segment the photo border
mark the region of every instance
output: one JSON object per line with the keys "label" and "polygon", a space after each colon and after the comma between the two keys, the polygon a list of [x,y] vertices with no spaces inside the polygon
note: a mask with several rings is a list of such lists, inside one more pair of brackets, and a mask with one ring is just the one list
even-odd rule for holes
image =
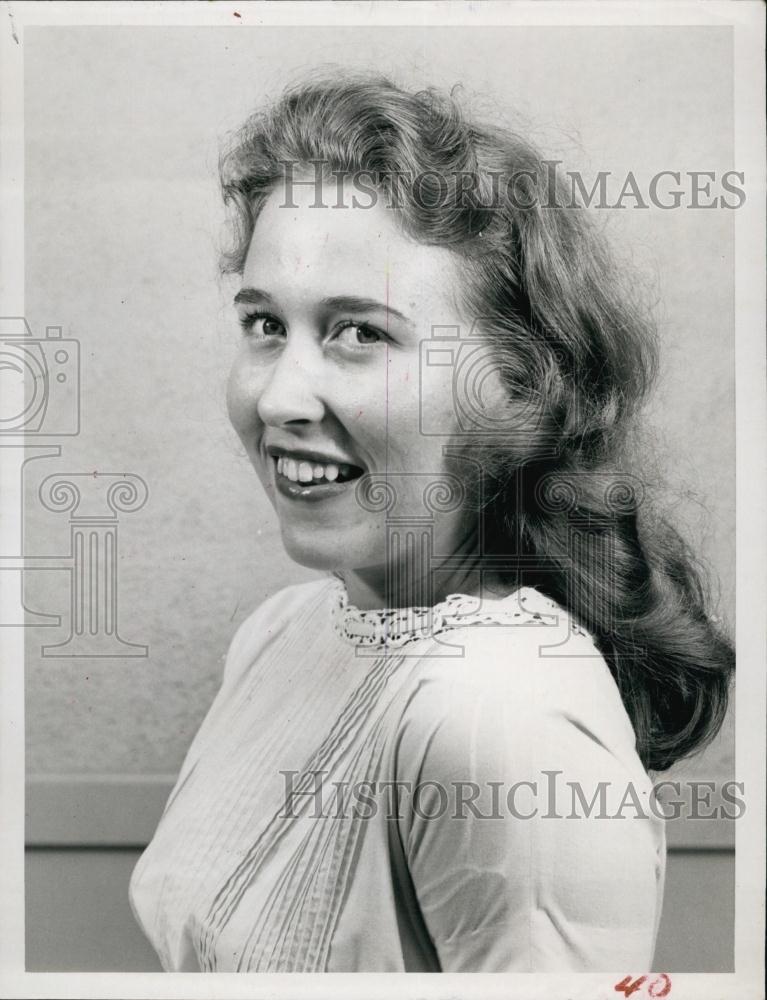
{"label": "photo border", "polygon": [[[736,706],[736,776],[749,790],[748,809],[736,825],[735,973],[673,975],[672,998],[763,997],[765,846],[765,694],[767,511],[765,395],[765,277],[764,6],[758,2],[630,3],[448,3],[417,2],[277,3],[61,3],[46,3],[2,3],[0,103],[0,214],[4,222],[0,239],[0,306],[3,315],[24,316],[24,32],[27,27],[88,25],[219,26],[241,31],[250,25],[363,25],[369,28],[386,25],[682,26],[686,25],[733,26],[735,79],[734,162],[746,174],[747,202],[735,215],[736,483],[736,643],[741,694]],[[616,969],[615,974],[408,974],[406,980],[386,974],[217,974],[213,977],[178,973],[29,973],[24,971],[24,722],[23,629],[1,629],[0,634],[0,704],[0,789],[3,818],[0,839],[0,995],[11,997],[250,997],[473,997],[529,1000],[534,997],[615,998],[614,984],[628,973],[640,975],[647,970]],[[3,508],[4,531],[13,532],[20,522],[20,512]]]}

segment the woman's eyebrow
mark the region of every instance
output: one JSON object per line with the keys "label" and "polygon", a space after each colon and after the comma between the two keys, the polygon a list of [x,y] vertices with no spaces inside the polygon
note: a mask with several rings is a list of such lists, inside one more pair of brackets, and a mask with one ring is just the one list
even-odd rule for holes
{"label": "woman's eyebrow", "polygon": [[[348,312],[353,313],[368,312],[385,312],[391,314],[410,327],[415,327],[414,323],[402,313],[392,307],[373,299],[356,296],[330,296],[323,299],[317,304],[325,310],[331,312]],[[264,304],[276,307],[274,299],[265,291],[251,287],[244,287],[238,291],[234,298],[234,303]]]}
{"label": "woman's eyebrow", "polygon": [[235,305],[240,303],[257,304],[262,303],[274,306],[274,301],[268,293],[259,289],[251,287],[244,287],[238,291],[233,300]]}
{"label": "woman's eyebrow", "polygon": [[321,300],[321,305],[329,311],[357,313],[362,312],[386,312],[396,317],[412,328],[415,324],[402,313],[390,306],[373,299],[354,296],[331,296]]}

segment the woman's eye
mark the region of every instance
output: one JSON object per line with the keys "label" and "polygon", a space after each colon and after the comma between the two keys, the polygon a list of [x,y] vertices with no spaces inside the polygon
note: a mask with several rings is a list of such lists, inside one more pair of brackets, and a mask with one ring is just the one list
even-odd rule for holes
{"label": "woman's eye", "polygon": [[349,321],[343,325],[336,338],[347,346],[357,348],[368,345],[374,344],[385,339],[385,335],[373,327],[363,323]]}
{"label": "woman's eye", "polygon": [[285,331],[283,324],[275,318],[267,314],[257,313],[252,313],[241,317],[240,322],[243,329],[248,335],[264,339],[283,335]]}

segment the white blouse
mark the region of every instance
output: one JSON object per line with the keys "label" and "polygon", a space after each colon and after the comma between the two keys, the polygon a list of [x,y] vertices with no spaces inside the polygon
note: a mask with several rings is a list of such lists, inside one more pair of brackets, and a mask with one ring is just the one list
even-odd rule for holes
{"label": "white blouse", "polygon": [[133,872],[129,895],[136,918],[168,971],[561,972],[651,968],[663,892],[665,861],[664,823],[650,806],[652,785],[637,756],[633,730],[608,667],[589,636],[561,607],[528,586],[496,600],[455,595],[431,609],[363,613],[349,605],[341,582],[322,580],[286,588],[262,604],[239,628],[228,651],[222,685],[188,753],[157,830]]}

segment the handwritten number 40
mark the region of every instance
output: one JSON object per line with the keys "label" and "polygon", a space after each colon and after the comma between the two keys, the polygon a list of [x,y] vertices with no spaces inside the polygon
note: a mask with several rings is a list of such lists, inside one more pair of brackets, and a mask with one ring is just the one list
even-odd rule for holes
{"label": "handwritten number 40", "polygon": [[653,998],[660,998],[667,997],[671,990],[671,980],[667,974],[662,973],[647,983],[648,976],[641,976],[631,981],[631,975],[627,976],[614,986],[615,991],[623,993],[627,997],[644,987],[643,992]]}

